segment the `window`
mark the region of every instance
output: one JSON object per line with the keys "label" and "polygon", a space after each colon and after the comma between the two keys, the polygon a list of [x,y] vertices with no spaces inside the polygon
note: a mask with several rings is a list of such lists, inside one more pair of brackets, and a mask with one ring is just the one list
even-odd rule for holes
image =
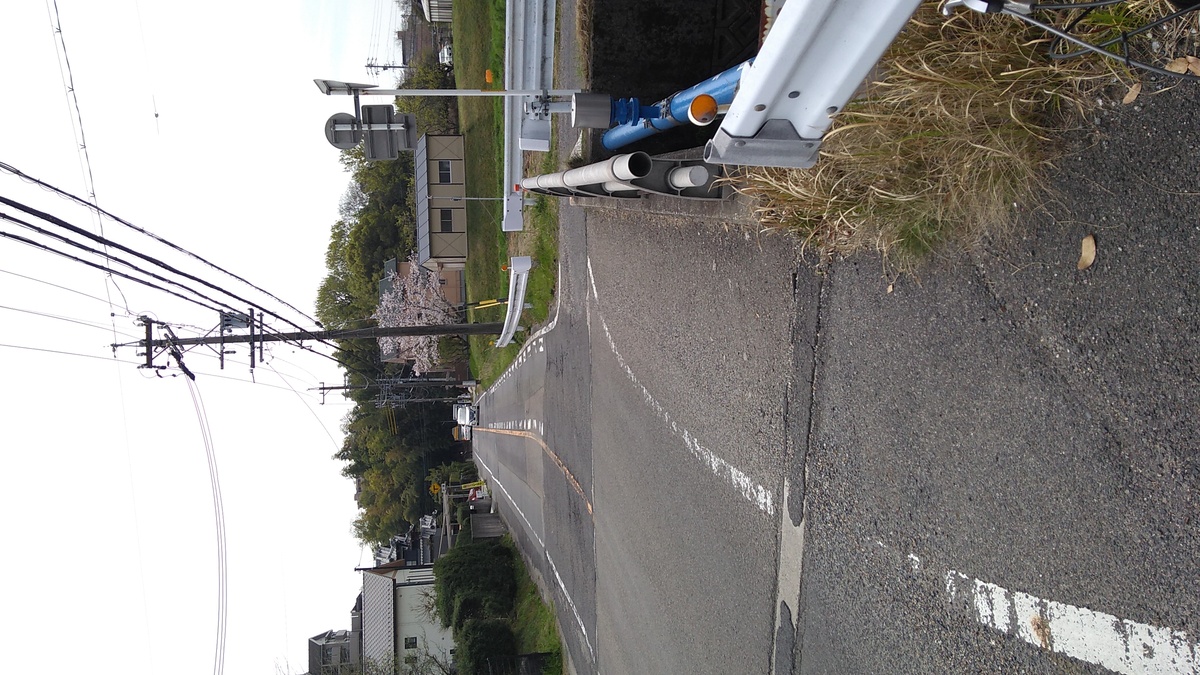
{"label": "window", "polygon": [[440,209],[440,232],[445,233],[453,232],[453,211],[450,209]]}
{"label": "window", "polygon": [[350,651],[349,646],[343,644],[340,648],[340,657],[339,662],[344,663],[349,662],[350,658]]}
{"label": "window", "polygon": [[404,649],[417,649],[417,637],[405,637],[404,642]]}
{"label": "window", "polygon": [[322,651],[322,664],[328,664],[332,663],[333,659],[333,647],[329,645],[324,645]]}
{"label": "window", "polygon": [[452,179],[451,174],[451,162],[448,160],[438,160],[438,182],[442,184],[446,184],[450,183]]}
{"label": "window", "polygon": [[410,665],[415,665],[417,662],[417,657],[412,655],[404,657],[405,664]]}

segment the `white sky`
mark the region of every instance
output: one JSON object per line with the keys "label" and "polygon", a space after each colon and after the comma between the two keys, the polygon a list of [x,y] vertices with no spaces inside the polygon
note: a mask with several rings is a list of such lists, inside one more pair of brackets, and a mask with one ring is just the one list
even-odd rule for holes
{"label": "white sky", "polygon": [[[312,314],[330,227],[348,179],[321,130],[329,114],[350,109],[348,97],[322,97],[311,78],[366,81],[365,60],[390,61],[397,12],[389,0],[278,0],[183,2],[175,0],[57,0],[100,206],[230,270]],[[199,426],[184,379],[157,379],[132,365],[0,347],[4,464],[0,477],[0,507],[5,515],[1,628],[21,644],[5,654],[5,669],[14,672],[85,669],[127,673],[211,673],[217,624],[217,551],[212,494]],[[340,418],[349,409],[338,395],[322,408],[309,386],[340,383],[341,372],[333,362],[279,344],[268,368],[258,367],[251,385],[246,365],[231,364],[220,374],[215,360],[194,352],[186,358],[208,411],[223,494],[228,557],[227,673],[304,673],[307,637],[331,628],[349,628],[349,612],[361,581],[352,568],[369,560],[352,536],[353,488],[331,456],[341,443]],[[7,0],[0,7],[0,161],[76,194],[87,194],[51,20],[54,0]],[[111,358],[112,331],[107,303],[0,272],[0,306],[44,312],[108,326],[106,330],[0,309],[0,342]],[[0,240],[0,268],[105,298],[104,275],[8,240]],[[117,278],[131,311],[209,329],[216,314]],[[109,221],[104,234],[284,313],[281,304]],[[0,193],[97,232],[97,222],[85,210],[3,173]],[[113,286],[117,331],[138,333]],[[0,231],[45,240],[9,222],[0,222]],[[136,362],[135,349],[121,349],[118,358]],[[0,213],[24,215],[0,204]]]}

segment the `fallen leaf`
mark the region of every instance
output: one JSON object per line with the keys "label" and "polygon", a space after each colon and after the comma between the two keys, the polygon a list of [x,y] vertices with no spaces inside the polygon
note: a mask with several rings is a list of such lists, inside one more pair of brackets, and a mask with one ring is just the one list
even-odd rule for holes
{"label": "fallen leaf", "polygon": [[1188,71],[1194,75],[1200,76],[1200,58],[1188,54],[1185,58],[1188,60]]}
{"label": "fallen leaf", "polygon": [[1094,263],[1096,256],[1096,244],[1094,235],[1090,234],[1083,238],[1081,246],[1081,255],[1077,265],[1077,270],[1084,270],[1090,267]]}
{"label": "fallen leaf", "polygon": [[1164,66],[1165,70],[1178,74],[1181,74],[1185,72],[1189,69],[1189,62],[1186,58],[1180,57],[1173,60]]}
{"label": "fallen leaf", "polygon": [[1140,93],[1142,86],[1140,82],[1139,82],[1132,85],[1122,100],[1122,103],[1127,105],[1135,101]]}
{"label": "fallen leaf", "polygon": [[1034,632],[1040,642],[1043,649],[1050,649],[1051,629],[1047,620],[1039,614],[1032,617],[1030,622]]}
{"label": "fallen leaf", "polygon": [[890,294],[892,293],[894,289],[894,285],[893,284],[889,284],[887,288],[887,293]]}

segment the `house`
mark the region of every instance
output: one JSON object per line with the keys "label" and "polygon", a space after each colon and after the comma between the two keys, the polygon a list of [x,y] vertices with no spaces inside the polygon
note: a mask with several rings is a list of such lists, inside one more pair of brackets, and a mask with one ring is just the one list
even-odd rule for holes
{"label": "house", "polygon": [[362,671],[362,629],[361,614],[363,597],[360,593],[351,612],[351,630],[334,630],[326,631],[310,638],[308,645],[308,675],[360,675]]}
{"label": "house", "polygon": [[464,269],[468,253],[465,172],[465,149],[463,135],[424,135],[418,139],[414,155],[414,166],[416,190],[416,218],[418,263],[436,272],[445,269]]}
{"label": "house", "polygon": [[404,561],[397,561],[372,568],[359,568],[363,575],[362,636],[363,641],[362,654],[364,663],[389,664],[414,663],[428,655],[444,663],[452,662],[454,654],[452,633],[426,609],[431,601],[434,581],[432,566],[407,566]]}

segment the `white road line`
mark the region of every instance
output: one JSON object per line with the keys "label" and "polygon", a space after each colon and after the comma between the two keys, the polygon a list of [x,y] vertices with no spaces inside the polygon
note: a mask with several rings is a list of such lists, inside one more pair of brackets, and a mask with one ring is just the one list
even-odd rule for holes
{"label": "white road line", "polygon": [[1184,632],[1123,619],[1106,613],[1041,598],[969,577],[954,570],[945,573],[946,592],[952,600],[962,595],[973,604],[976,620],[983,625],[1006,634],[1015,636],[1037,647],[1097,665],[1119,673],[1132,674],[1150,673],[1191,674],[1200,672],[1200,644]]}
{"label": "white road line", "polygon": [[580,629],[583,635],[593,662],[595,662],[595,653],[586,629],[575,604],[563,582],[555,564],[548,551],[546,551],[546,558],[549,563],[558,584],[564,595]]}
{"label": "white road line", "polygon": [[[597,314],[611,350],[616,357],[619,364],[636,388],[640,389],[646,403],[667,425],[674,435],[682,439],[685,445],[695,458],[710,469],[714,475],[731,485],[760,510],[772,516],[775,512],[774,496],[770,490],[764,486],[756,483],[745,473],[699,443],[689,430],[679,425],[638,379],[619,352],[602,313],[597,307]],[[588,272],[594,296],[598,300],[589,257],[588,262]]]}
{"label": "white road line", "polygon": [[787,665],[775,662],[780,634],[779,630],[784,621],[781,603],[785,603],[790,611],[790,621],[794,631],[799,624],[798,615],[799,600],[801,589],[804,540],[806,521],[802,519],[799,526],[793,526],[788,502],[790,489],[790,482],[785,478],[783,485],[782,509],[777,566],[776,597],[775,604],[775,629],[772,634],[773,646],[771,653],[771,673],[792,672],[791,653],[784,655],[788,660]]}
{"label": "white road line", "polygon": [[475,458],[505,495],[508,498],[509,502],[517,512],[525,523],[530,533],[537,541],[544,551],[545,549],[545,544],[531,524],[517,503],[511,496],[503,484],[494,473],[486,464],[481,457],[477,454]]}

